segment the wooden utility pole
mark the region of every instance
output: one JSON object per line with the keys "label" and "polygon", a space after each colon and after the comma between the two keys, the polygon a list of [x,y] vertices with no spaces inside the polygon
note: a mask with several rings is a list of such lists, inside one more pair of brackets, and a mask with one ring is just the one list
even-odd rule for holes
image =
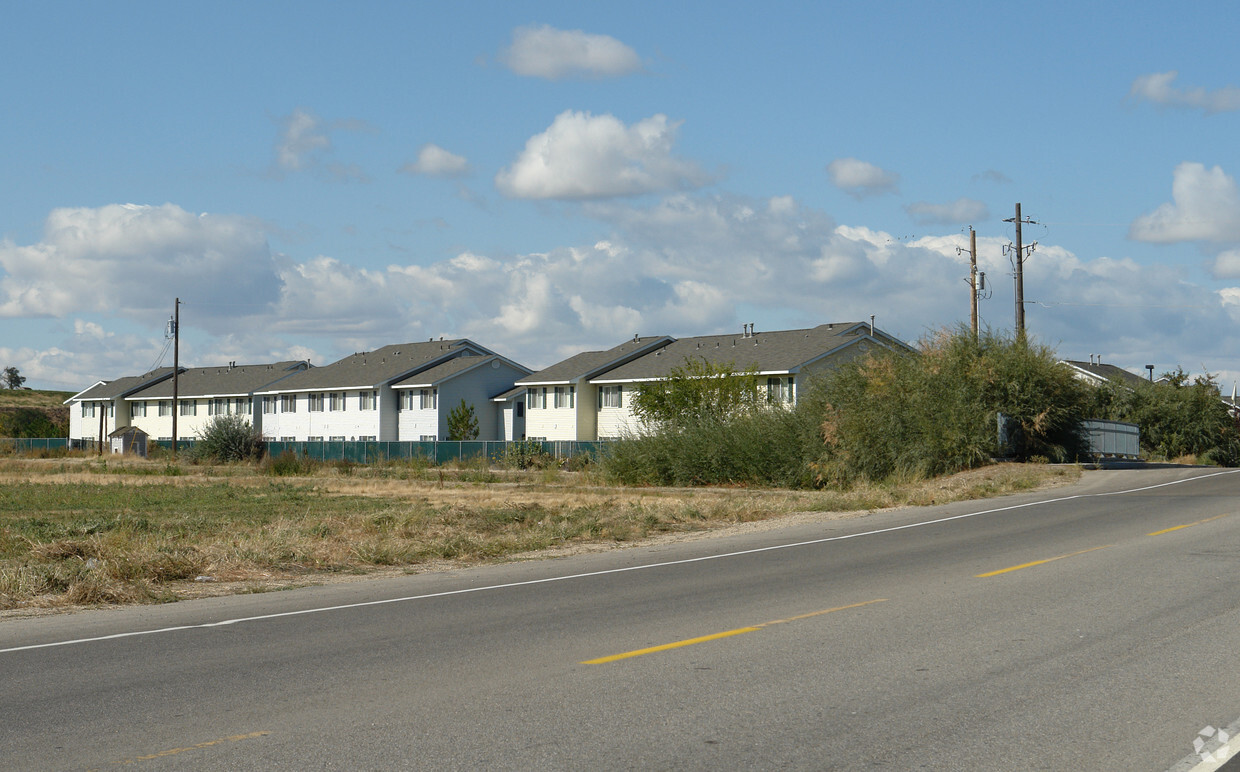
{"label": "wooden utility pole", "polygon": [[970,261],[971,317],[971,328],[975,343],[979,340],[978,294],[977,279],[977,255],[976,232],[970,225]]}
{"label": "wooden utility pole", "polygon": [[[1015,316],[1016,336],[1018,340],[1025,340],[1025,318],[1023,288],[1023,262],[1025,258],[1025,250],[1022,239],[1022,224],[1036,224],[1031,220],[1022,220],[1020,203],[1015,204],[1015,218],[1003,220],[1015,223],[1015,248],[1013,261],[1015,285]],[[1037,246],[1035,242],[1029,246],[1030,252]]]}
{"label": "wooden utility pole", "polygon": [[175,299],[174,308],[173,326],[174,354],[173,391],[172,408],[172,457],[174,461],[177,455],[178,435],[179,395],[179,297]]}

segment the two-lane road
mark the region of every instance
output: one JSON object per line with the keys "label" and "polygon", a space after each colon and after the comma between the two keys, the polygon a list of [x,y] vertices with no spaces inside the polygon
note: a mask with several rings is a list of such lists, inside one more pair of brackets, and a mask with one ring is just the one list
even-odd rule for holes
{"label": "two-lane road", "polygon": [[1215,470],[1169,469],[1090,473],[1079,486],[1054,492],[864,517],[555,560],[157,607],[0,622],[0,763],[10,769],[555,769],[620,768],[1165,769],[1190,752],[1198,730],[1240,718],[1240,497],[1240,474]]}

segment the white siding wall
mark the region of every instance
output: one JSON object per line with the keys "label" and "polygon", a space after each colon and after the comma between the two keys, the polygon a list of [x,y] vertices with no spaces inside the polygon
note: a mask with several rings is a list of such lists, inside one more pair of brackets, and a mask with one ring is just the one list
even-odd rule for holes
{"label": "white siding wall", "polygon": [[529,387],[526,394],[533,393],[537,388],[539,396],[546,389],[545,407],[531,407],[527,399],[526,418],[526,436],[543,438],[549,441],[578,439],[577,420],[577,409],[565,407],[559,408],[554,407],[554,387],[540,387]]}
{"label": "white siding wall", "polygon": [[630,410],[628,399],[630,395],[626,387],[623,397],[622,408],[601,408],[598,412],[598,437],[603,437],[611,439],[623,437],[637,433],[640,425]]}
{"label": "white siding wall", "polygon": [[[212,400],[205,398],[182,398],[177,401],[179,405],[195,404],[195,414],[187,415],[177,414],[177,432],[179,440],[190,440],[196,438],[215,417],[211,407]],[[133,417],[133,425],[141,429],[148,434],[151,440],[172,436],[172,415],[159,416],[159,400],[147,400],[146,416]],[[232,397],[227,399],[225,415],[238,414],[238,400],[249,400],[249,403],[240,405],[240,413],[250,420],[251,425],[261,432],[261,397]],[[169,405],[173,404],[170,398],[162,401]]]}
{"label": "white siding wall", "polygon": [[[95,404],[95,416],[85,417],[81,416],[82,402],[75,402],[70,404],[70,438],[77,440],[99,438],[100,414],[104,414],[104,422],[103,435],[105,437],[118,427],[117,416],[107,414],[112,402],[104,401],[88,401],[87,404]],[[124,414],[121,420],[120,427],[125,427],[129,425],[129,417],[127,405],[122,403],[119,410]]]}
{"label": "white siding wall", "polygon": [[414,394],[414,409],[401,411],[397,439],[405,441],[417,441],[423,436],[434,436],[443,441],[448,435],[447,417],[463,400],[473,407],[478,423],[478,440],[494,441],[504,438],[499,414],[490,399],[496,394],[510,389],[515,380],[527,374],[497,359],[490,364],[480,366],[437,384],[437,410],[424,410],[418,407],[420,388],[400,390]]}
{"label": "white siding wall", "polygon": [[[398,436],[401,441],[419,441],[424,436],[442,438],[439,427],[439,408],[420,408],[420,389],[402,390],[406,393],[412,392],[414,401],[414,408],[400,411],[398,430]],[[443,434],[446,435],[446,427]]]}
{"label": "white siding wall", "polygon": [[[263,435],[269,439],[277,440],[283,437],[293,437],[295,441],[306,441],[310,436],[321,437],[325,440],[333,436],[342,436],[347,440],[355,440],[363,435],[385,439],[380,430],[382,409],[361,410],[361,391],[356,390],[332,392],[313,392],[323,394],[323,410],[311,411],[308,393],[295,393],[296,412],[284,412],[281,408],[283,395],[269,395],[275,398],[277,412],[263,415]],[[341,410],[331,410],[331,393],[344,394],[344,404]],[[379,390],[379,401],[381,406],[384,392]],[[262,397],[255,397],[257,403]]]}

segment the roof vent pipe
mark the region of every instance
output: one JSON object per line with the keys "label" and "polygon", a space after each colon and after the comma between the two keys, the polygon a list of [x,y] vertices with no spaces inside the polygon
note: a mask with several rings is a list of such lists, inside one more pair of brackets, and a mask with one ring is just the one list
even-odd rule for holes
{"label": "roof vent pipe", "polygon": [[875,328],[874,325],[875,319],[875,315],[870,315],[870,335],[873,336]]}

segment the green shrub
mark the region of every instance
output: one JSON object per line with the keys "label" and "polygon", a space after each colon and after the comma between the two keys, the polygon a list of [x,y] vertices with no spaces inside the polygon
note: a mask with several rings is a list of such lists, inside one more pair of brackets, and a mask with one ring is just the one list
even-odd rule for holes
{"label": "green shrub", "polygon": [[1117,383],[1107,384],[1095,390],[1093,397],[1094,412],[1098,417],[1134,423],[1140,427],[1142,449],[1152,457],[1164,460],[1196,455],[1201,462],[1229,466],[1240,466],[1240,429],[1223,402],[1215,378],[1208,374],[1189,381],[1188,375],[1181,369],[1164,374],[1164,379],[1156,383],[1142,382],[1133,389]]}
{"label": "green shrub", "polygon": [[314,468],[315,464],[309,460],[299,455],[291,449],[286,449],[276,456],[264,459],[263,468],[266,473],[273,476],[302,476],[310,474]]}
{"label": "green shrub", "polygon": [[214,417],[198,432],[193,450],[194,458],[200,461],[212,461],[220,463],[254,460],[260,458],[264,450],[264,445],[261,435],[254,430],[248,418],[241,415],[219,415]]}
{"label": "green shrub", "polygon": [[545,450],[541,442],[526,440],[507,443],[501,462],[503,466],[516,469],[548,469],[556,463],[555,457]]}
{"label": "green shrub", "polygon": [[[1055,461],[1073,460],[1087,450],[1087,438],[1080,429],[1090,401],[1089,388],[1074,377],[1049,347],[988,332],[975,341],[967,330],[942,331],[922,342],[920,354],[886,351],[842,365],[826,382],[821,431],[825,446],[820,469],[823,479],[831,482],[874,481],[936,476],[982,465],[1001,452],[1021,460],[1041,457]],[[1006,417],[1010,445],[1002,450],[998,444],[999,415]]]}

